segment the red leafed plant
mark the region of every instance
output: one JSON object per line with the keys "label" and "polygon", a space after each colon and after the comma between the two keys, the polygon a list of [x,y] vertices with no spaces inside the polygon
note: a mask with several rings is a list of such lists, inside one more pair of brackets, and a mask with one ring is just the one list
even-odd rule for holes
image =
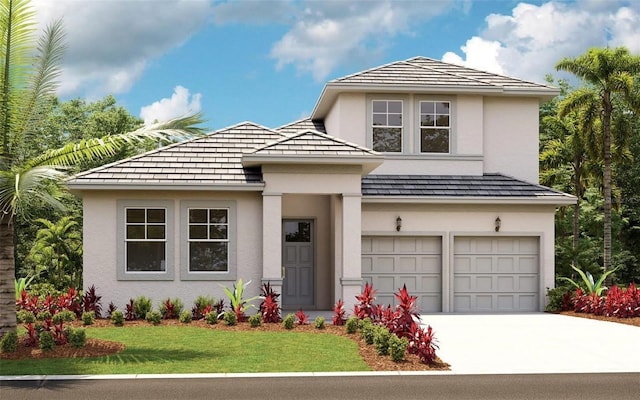
{"label": "red leafed plant", "polygon": [[276,300],[271,296],[267,296],[264,300],[261,305],[261,311],[264,324],[265,323],[279,323],[281,320],[280,311],[280,307]]}
{"label": "red leafed plant", "polygon": [[361,294],[356,296],[356,300],[359,302],[354,306],[354,314],[357,318],[361,319],[368,318],[375,319],[376,307],[374,303],[376,291],[367,281],[363,290]]}
{"label": "red leafed plant", "polygon": [[280,307],[278,301],[280,294],[275,291],[271,286],[269,282],[264,283],[261,289],[261,296],[263,299],[259,307],[260,312],[265,323],[277,323],[281,322]]}
{"label": "red leafed plant", "polygon": [[299,325],[304,325],[308,323],[308,317],[301,308],[296,313],[296,323]]}
{"label": "red leafed plant", "polygon": [[340,298],[334,306],[333,309],[334,314],[332,319],[333,325],[340,326],[344,325],[346,321],[346,314],[344,308],[344,304],[342,300]]}
{"label": "red leafed plant", "polygon": [[[82,308],[80,302],[80,294],[74,287],[70,287],[66,293],[64,293],[57,298],[56,311],[67,310],[74,312],[78,318],[82,316]],[[50,309],[50,312],[54,315],[54,311]]]}
{"label": "red leafed plant", "polygon": [[394,294],[398,302],[398,304],[391,318],[386,318],[386,325],[390,332],[394,333],[399,337],[405,337],[410,338],[412,332],[417,325],[416,321],[419,316],[416,309],[416,305],[417,297],[409,294],[405,284],[398,292]]}
{"label": "red leafed plant", "polygon": [[164,319],[177,319],[178,317],[175,306],[171,299],[167,298],[163,303],[161,309],[162,314]]}
{"label": "red leafed plant", "polygon": [[621,318],[630,318],[640,316],[640,293],[636,287],[635,283],[631,283],[627,289],[621,289],[615,285],[608,291],[604,303],[605,315]]}
{"label": "red leafed plant", "polygon": [[27,336],[26,343],[25,341],[26,346],[31,347],[36,346],[38,343],[38,333],[33,323],[28,323],[25,325],[27,332]]}
{"label": "red leafed plant", "polygon": [[409,344],[408,349],[409,353],[417,355],[422,363],[431,364],[435,362],[436,358],[436,349],[438,349],[432,327],[430,326],[425,330],[419,327],[415,324],[412,328],[412,331],[409,335]]}
{"label": "red leafed plant", "polygon": [[134,299],[131,298],[125,308],[125,320],[130,321],[135,320],[135,318]]}
{"label": "red leafed plant", "polygon": [[101,300],[102,296],[97,295],[95,286],[93,284],[84,294],[82,298],[82,310],[86,312],[94,311],[96,319],[102,317],[101,313],[102,311]]}
{"label": "red leafed plant", "polygon": [[117,310],[118,309],[116,305],[112,302],[110,302],[108,306],[107,313],[107,317],[110,318],[111,318],[113,312]]}

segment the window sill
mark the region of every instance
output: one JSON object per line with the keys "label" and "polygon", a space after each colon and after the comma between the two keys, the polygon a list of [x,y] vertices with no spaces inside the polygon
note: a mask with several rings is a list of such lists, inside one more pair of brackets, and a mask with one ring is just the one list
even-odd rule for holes
{"label": "window sill", "polygon": [[383,153],[384,158],[390,160],[450,160],[473,161],[483,161],[483,155],[463,155],[447,154],[427,153],[423,154],[409,153]]}
{"label": "window sill", "polygon": [[174,274],[171,272],[123,272],[118,274],[117,279],[119,281],[174,281]]}

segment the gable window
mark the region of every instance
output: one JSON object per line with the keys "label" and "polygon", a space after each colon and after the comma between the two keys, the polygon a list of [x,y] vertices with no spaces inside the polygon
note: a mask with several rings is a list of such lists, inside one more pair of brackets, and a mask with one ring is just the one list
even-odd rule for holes
{"label": "gable window", "polygon": [[127,272],[166,272],[167,248],[167,215],[165,208],[125,208],[125,264]]}
{"label": "gable window", "polygon": [[451,103],[447,101],[420,101],[419,107],[420,111],[420,153],[450,153],[451,119]]}
{"label": "gable window", "polygon": [[229,266],[229,210],[220,208],[189,208],[188,213],[188,248],[189,254],[188,259],[190,272],[228,272]]}
{"label": "gable window", "polygon": [[372,100],[372,149],[379,152],[402,152],[403,118],[403,104],[401,100]]}

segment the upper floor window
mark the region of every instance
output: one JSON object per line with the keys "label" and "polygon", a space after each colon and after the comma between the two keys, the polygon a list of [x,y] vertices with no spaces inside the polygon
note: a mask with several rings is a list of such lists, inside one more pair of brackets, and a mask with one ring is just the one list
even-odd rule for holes
{"label": "upper floor window", "polygon": [[229,268],[229,210],[221,208],[190,208],[188,211],[188,250],[189,254],[188,259],[190,272],[228,272]]}
{"label": "upper floor window", "polygon": [[420,101],[420,153],[450,153],[451,120],[451,103],[447,101]]}
{"label": "upper floor window", "polygon": [[373,100],[372,105],[372,144],[373,150],[380,152],[402,152],[403,118],[403,104],[401,100]]}
{"label": "upper floor window", "polygon": [[165,208],[125,208],[125,266],[127,272],[166,272],[167,248],[167,221]]}

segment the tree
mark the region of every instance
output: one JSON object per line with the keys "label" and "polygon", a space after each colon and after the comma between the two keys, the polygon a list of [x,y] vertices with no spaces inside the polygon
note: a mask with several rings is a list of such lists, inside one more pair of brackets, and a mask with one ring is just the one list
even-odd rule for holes
{"label": "tree", "polygon": [[596,126],[595,119],[599,119],[602,132],[602,157],[604,166],[603,177],[604,207],[604,241],[603,268],[605,272],[611,268],[611,247],[612,171],[612,150],[611,119],[614,109],[614,103],[613,96],[617,95],[629,104],[637,105],[631,97],[635,75],[640,74],[640,57],[631,55],[625,47],[619,47],[614,49],[604,48],[590,48],[586,53],[575,58],[564,58],[556,66],[557,70],[570,72],[585,81],[591,86],[574,92],[574,96],[567,96],[560,109],[560,115],[564,116],[578,110],[587,118],[591,118],[583,121],[585,127]]}
{"label": "tree", "polygon": [[79,229],[79,224],[68,215],[55,222],[40,218],[34,221],[45,227],[38,230],[35,243],[28,256],[36,266],[35,276],[39,276],[44,273],[48,282],[52,283],[58,290],[64,290],[70,287],[82,288],[82,269],[76,266],[81,266],[82,250],[82,235]]}
{"label": "tree", "polygon": [[45,203],[57,209],[65,209],[58,198],[61,191],[60,182],[67,176],[70,166],[115,155],[126,145],[139,145],[151,140],[173,141],[202,134],[203,129],[196,126],[203,121],[198,114],[148,126],[144,126],[132,132],[111,134],[100,138],[83,139],[43,153],[32,158],[25,156],[31,138],[39,132],[39,127],[54,98],[60,71],[59,67],[64,49],[64,35],[61,21],[56,21],[49,25],[39,39],[35,39],[34,12],[28,0],[0,0],[0,268],[0,336],[16,330],[15,287],[14,283],[15,275],[15,223],[18,218],[28,219],[32,203]]}

